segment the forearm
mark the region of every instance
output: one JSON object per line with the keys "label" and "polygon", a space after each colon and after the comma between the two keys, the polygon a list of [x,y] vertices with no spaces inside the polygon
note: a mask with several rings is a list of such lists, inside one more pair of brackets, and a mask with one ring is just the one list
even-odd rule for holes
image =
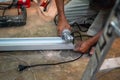
{"label": "forearm", "polygon": [[90,37],[90,41],[89,39],[90,42],[91,47],[93,45],[97,42],[103,31],[98,32],[95,36],[94,35],[91,39]]}
{"label": "forearm", "polygon": [[61,18],[65,18],[64,9],[64,0],[55,0],[58,12],[59,17]]}

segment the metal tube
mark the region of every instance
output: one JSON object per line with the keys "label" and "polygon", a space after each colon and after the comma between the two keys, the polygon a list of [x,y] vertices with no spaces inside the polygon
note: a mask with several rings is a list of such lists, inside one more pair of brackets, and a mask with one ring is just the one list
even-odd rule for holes
{"label": "metal tube", "polygon": [[73,43],[69,43],[64,40],[60,37],[38,37],[34,38],[0,38],[0,51],[11,51],[26,50],[60,50],[73,49],[74,47]]}

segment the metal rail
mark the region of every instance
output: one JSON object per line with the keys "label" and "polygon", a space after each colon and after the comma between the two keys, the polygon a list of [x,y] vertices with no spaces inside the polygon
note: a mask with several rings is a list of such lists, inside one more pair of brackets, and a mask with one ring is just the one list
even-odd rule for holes
{"label": "metal rail", "polygon": [[73,43],[71,42],[69,42],[69,43],[64,40],[60,37],[38,37],[34,38],[0,38],[0,51],[11,51],[26,50],[60,50],[73,49],[74,47]]}

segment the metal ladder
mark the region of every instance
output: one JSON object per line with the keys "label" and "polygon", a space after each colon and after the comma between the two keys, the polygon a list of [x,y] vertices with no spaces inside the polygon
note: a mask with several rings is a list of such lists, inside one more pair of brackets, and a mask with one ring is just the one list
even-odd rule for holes
{"label": "metal ladder", "polygon": [[105,27],[103,33],[98,42],[96,46],[95,54],[91,55],[93,56],[91,57],[89,62],[86,68],[86,70],[85,70],[81,80],[96,80],[95,75],[96,77],[96,74],[99,70],[109,50],[114,40],[118,37],[120,37],[120,11],[119,13],[120,9],[120,0],[117,0],[115,5],[112,10],[108,19],[104,27]]}

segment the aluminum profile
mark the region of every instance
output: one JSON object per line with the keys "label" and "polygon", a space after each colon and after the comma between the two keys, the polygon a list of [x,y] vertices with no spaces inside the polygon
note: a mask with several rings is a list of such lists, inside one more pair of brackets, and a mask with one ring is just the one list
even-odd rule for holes
{"label": "aluminum profile", "polygon": [[65,50],[69,49],[69,50],[74,48],[74,46],[72,42],[68,43],[60,37],[39,37],[41,38],[37,37],[35,38],[0,38],[0,51],[14,51],[29,50]]}

